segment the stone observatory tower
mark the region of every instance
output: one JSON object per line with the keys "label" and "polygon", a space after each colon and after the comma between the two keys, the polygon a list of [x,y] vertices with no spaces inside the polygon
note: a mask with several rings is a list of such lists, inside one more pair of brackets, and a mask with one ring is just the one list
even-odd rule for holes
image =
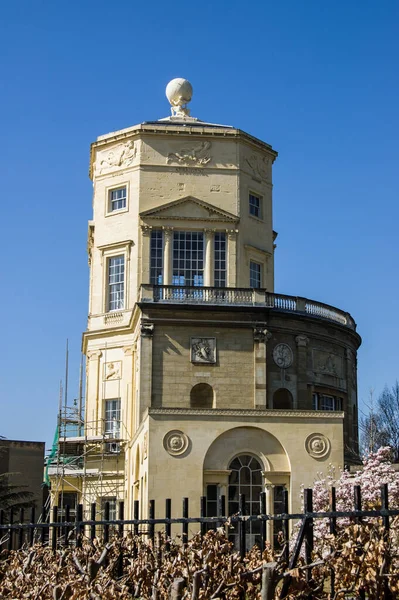
{"label": "stone observatory tower", "polygon": [[[106,499],[114,509],[118,500],[125,500],[125,518],[133,518],[134,501],[139,501],[140,517],[146,517],[149,499],[156,499],[156,515],[163,516],[164,498],[172,498],[172,516],[181,516],[181,498],[189,497],[191,514],[199,516],[201,495],[207,497],[207,515],[216,515],[224,495],[226,515],[237,513],[239,493],[245,493],[248,513],[259,513],[259,492],[267,491],[267,512],[278,511],[283,489],[289,489],[290,509],[298,512],[300,484],[311,485],[317,473],[331,463],[337,467],[356,460],[358,450],[356,370],[356,353],[361,341],[353,318],[345,311],[302,297],[284,295],[274,291],[274,258],[276,233],[272,221],[272,167],[278,155],[272,146],[232,126],[204,122],[191,115],[187,105],[193,97],[193,86],[185,79],[173,79],[165,89],[172,115],[100,136],[91,146],[90,175],[94,184],[93,220],[89,222],[88,245],[90,272],[88,325],[83,337],[83,349],[87,359],[87,387],[83,436],[65,436],[64,449],[79,459],[73,466],[53,475],[53,502],[60,492],[74,494],[88,512],[91,503],[97,502],[99,512]],[[248,542],[257,541],[256,524],[248,525]]]}

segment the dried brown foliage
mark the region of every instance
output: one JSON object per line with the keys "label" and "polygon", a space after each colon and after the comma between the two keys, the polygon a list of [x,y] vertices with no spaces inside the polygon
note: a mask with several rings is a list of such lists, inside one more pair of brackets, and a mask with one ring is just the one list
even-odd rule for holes
{"label": "dried brown foliage", "polygon": [[396,598],[399,594],[399,572],[398,557],[393,550],[396,546],[397,524],[394,520],[389,537],[378,522],[350,525],[336,538],[331,537],[331,551],[328,556],[319,556],[314,552],[311,574],[302,557],[295,569],[287,572],[281,556],[273,556],[269,547],[262,554],[256,546],[248,553],[242,562],[222,530],[208,532],[203,538],[196,534],[185,548],[179,539],[166,544],[161,534],[157,534],[155,544],[129,534],[122,539],[115,538],[105,547],[98,542],[84,541],[82,548],[70,547],[57,549],[54,553],[49,547],[36,546],[18,551],[2,551],[0,555],[0,599],[65,600],[142,599],[161,600],[171,598],[173,584],[177,582],[183,590],[182,597],[194,600],[215,598],[234,599],[249,599],[272,598],[261,593],[262,564],[273,562],[273,575],[277,588],[274,595],[279,595],[283,581],[289,577],[288,599],[306,598],[311,591],[313,598],[329,599],[331,568],[335,575],[336,600],[347,595],[354,596],[359,588],[364,588],[369,599],[379,599],[388,591]]}

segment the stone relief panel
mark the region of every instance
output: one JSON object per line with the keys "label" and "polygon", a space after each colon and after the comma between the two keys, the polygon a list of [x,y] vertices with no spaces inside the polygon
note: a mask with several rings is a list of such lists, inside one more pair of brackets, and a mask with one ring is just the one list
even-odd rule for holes
{"label": "stone relief panel", "polygon": [[271,176],[271,167],[272,163],[270,158],[259,154],[253,153],[244,158],[244,168],[249,171],[254,179],[259,180],[269,181]]}
{"label": "stone relief panel", "polygon": [[192,166],[202,167],[208,164],[212,160],[211,149],[211,142],[205,141],[190,147],[182,147],[179,151],[169,153],[166,160],[167,164],[176,164],[189,167]]}
{"label": "stone relief panel", "polygon": [[274,347],[273,352],[273,360],[277,366],[284,369],[288,368],[292,365],[293,361],[293,352],[289,345],[284,343],[279,343]]}
{"label": "stone relief panel", "polygon": [[313,433],[308,436],[305,441],[305,448],[309,455],[313,458],[318,459],[322,459],[328,456],[331,448],[331,444],[328,438],[322,434],[317,433]]}
{"label": "stone relief panel", "polygon": [[104,364],[104,379],[105,381],[116,380],[121,379],[122,373],[122,362],[120,361],[115,361],[111,362],[108,362]]}
{"label": "stone relief panel", "polygon": [[322,350],[313,349],[312,355],[313,365],[313,370],[317,373],[333,376],[339,378],[343,378],[343,369],[342,358],[336,354],[332,353]]}
{"label": "stone relief panel", "polygon": [[197,364],[212,364],[216,363],[216,338],[212,337],[206,337],[208,338],[200,337],[192,337],[191,340],[191,362]]}
{"label": "stone relief panel", "polygon": [[130,140],[127,143],[115,146],[110,150],[105,150],[97,154],[95,166],[95,173],[98,175],[120,168],[127,167],[133,164],[136,158],[138,142]]}
{"label": "stone relief panel", "polygon": [[188,450],[189,446],[189,440],[188,436],[179,430],[171,430],[164,436],[163,443],[165,450],[172,456],[181,456]]}

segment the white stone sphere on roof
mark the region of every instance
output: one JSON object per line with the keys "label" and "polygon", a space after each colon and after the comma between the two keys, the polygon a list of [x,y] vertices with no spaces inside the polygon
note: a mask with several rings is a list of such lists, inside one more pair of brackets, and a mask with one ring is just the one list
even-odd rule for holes
{"label": "white stone sphere on roof", "polygon": [[183,78],[175,78],[168,83],[166,89],[166,95],[169,101],[172,106],[182,106],[191,101],[193,90],[191,83],[187,80]]}

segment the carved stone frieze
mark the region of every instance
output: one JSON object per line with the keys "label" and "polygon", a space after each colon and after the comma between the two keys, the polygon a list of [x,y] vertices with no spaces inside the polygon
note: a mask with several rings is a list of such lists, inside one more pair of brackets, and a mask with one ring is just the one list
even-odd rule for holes
{"label": "carved stone frieze", "polygon": [[199,364],[212,364],[216,363],[216,338],[212,337],[206,337],[208,338],[200,337],[191,337],[191,362]]}
{"label": "carved stone frieze", "polygon": [[217,417],[224,416],[241,418],[244,417],[254,417],[255,419],[264,418],[273,419],[290,418],[310,420],[322,420],[329,419],[334,420],[339,419],[343,419],[343,413],[338,414],[335,412],[321,411],[289,410],[279,410],[235,409],[204,409],[182,408],[148,408],[149,414],[160,415],[170,415],[179,416],[192,415],[213,416]]}
{"label": "carved stone frieze", "polygon": [[322,434],[318,433],[313,433],[308,436],[305,441],[305,448],[310,456],[316,459],[321,459],[325,458],[329,454],[331,447],[330,441],[327,437]]}
{"label": "carved stone frieze", "polygon": [[176,163],[183,166],[205,166],[211,161],[212,157],[209,152],[211,148],[211,142],[205,141],[195,146],[183,148],[177,152],[170,152],[168,155],[166,160],[167,164]]}
{"label": "carved stone frieze", "polygon": [[165,450],[172,456],[180,456],[184,454],[187,450],[189,446],[189,440],[188,436],[179,430],[171,430],[164,436],[163,443]]}
{"label": "carved stone frieze", "polygon": [[137,154],[137,144],[132,140],[130,140],[124,144],[120,144],[105,152],[100,152],[97,158],[95,168],[96,174],[102,174],[103,172],[107,172],[116,168],[129,167],[134,161]]}
{"label": "carved stone frieze", "polygon": [[318,350],[314,349],[313,354],[313,368],[315,372],[325,375],[328,375],[336,377],[343,378],[342,358],[335,354],[322,350]]}

